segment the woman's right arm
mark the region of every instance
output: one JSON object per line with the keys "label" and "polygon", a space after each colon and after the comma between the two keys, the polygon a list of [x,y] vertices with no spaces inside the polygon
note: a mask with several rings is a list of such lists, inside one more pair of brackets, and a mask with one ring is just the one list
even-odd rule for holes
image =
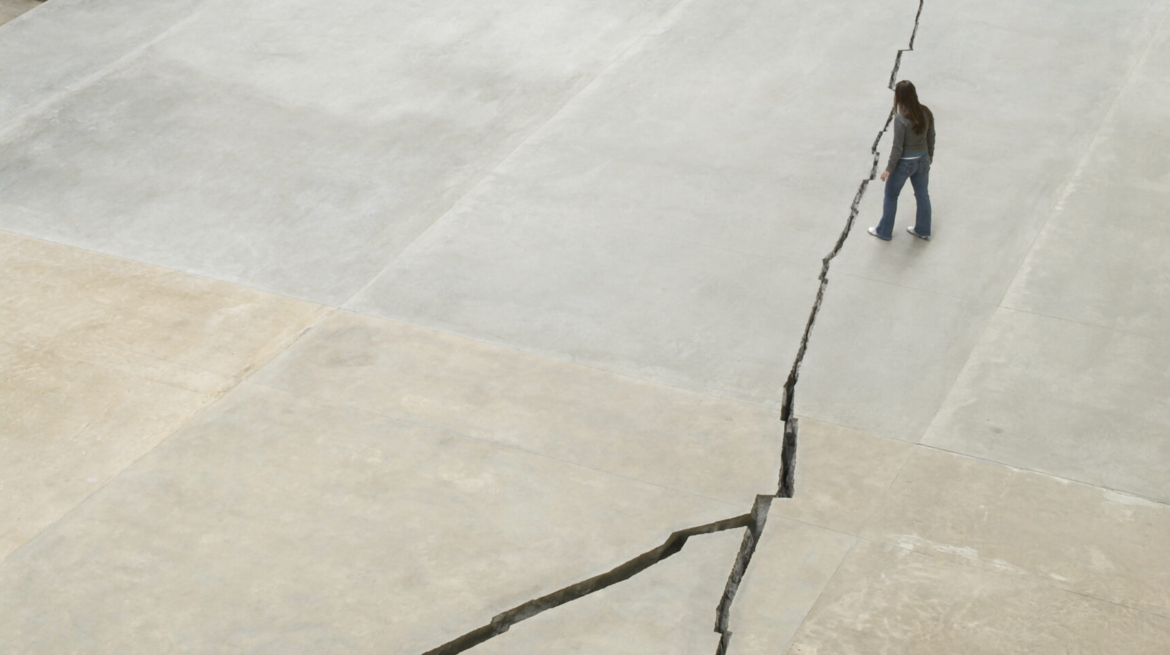
{"label": "woman's right arm", "polygon": [[927,136],[928,156],[931,163],[932,163],[935,149],[935,124],[932,111],[929,115],[929,123]]}

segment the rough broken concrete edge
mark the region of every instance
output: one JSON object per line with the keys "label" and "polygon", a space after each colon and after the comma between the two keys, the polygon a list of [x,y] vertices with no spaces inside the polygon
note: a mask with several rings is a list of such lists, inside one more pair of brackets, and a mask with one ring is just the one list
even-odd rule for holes
{"label": "rough broken concrete edge", "polygon": [[[729,628],[731,605],[764,529],[771,502],[774,498],[792,498],[795,490],[795,463],[799,421],[793,415],[795,404],[795,390],[812,331],[826,292],[831,262],[841,251],[859,213],[859,207],[870,182],[876,178],[880,159],[879,144],[893,120],[895,111],[892,107],[870,150],[873,159],[869,175],[860,182],[844,226],[833,248],[822,260],[818,289],[795,357],[785,384],[781,415],[784,426],[778,489],[775,495],[758,495],[749,513],[721,521],[674,532],[658,547],[632,559],[607,572],[526,602],[492,618],[491,622],[429,651],[422,655],[456,655],[505,632],[513,625],[542,612],[580,598],[632,577],[680,551],[689,537],[747,527],[738,553],[716,611],[715,631],[721,635],[715,655],[726,655],[732,633]],[[893,91],[903,54],[913,49],[925,0],[920,0],[908,46],[897,51],[887,87]]]}
{"label": "rough broken concrete edge", "polygon": [[[823,258],[818,288],[798,350],[784,388],[784,397],[781,413],[784,429],[777,498],[792,498],[795,491],[795,473],[798,427],[799,422],[794,415],[796,389],[801,365],[805,356],[813,327],[822,305],[829,281],[828,274],[833,259],[839,254],[851,232],[859,211],[860,204],[869,185],[877,175],[881,155],[877,147],[893,121],[895,110],[892,106],[883,126],[876,136],[870,150],[873,158],[869,175],[860,182],[844,226],[832,250]],[[726,655],[732,633],[729,628],[731,606],[740,583],[750,563],[759,535],[746,536],[734,564],[717,611],[715,631],[721,634],[715,655]],[[919,0],[908,47],[897,51],[887,86],[893,91],[904,52],[913,51],[925,0]],[[761,520],[758,527],[761,533],[765,524]]]}
{"label": "rough broken concrete edge", "polygon": [[659,546],[635,557],[607,572],[579,582],[546,595],[526,602],[493,617],[489,623],[425,653],[423,655],[455,655],[505,632],[514,624],[546,611],[606,588],[629,578],[679,552],[689,537],[747,527],[752,532],[758,532],[763,524],[757,526],[758,516],[755,512],[674,532]]}

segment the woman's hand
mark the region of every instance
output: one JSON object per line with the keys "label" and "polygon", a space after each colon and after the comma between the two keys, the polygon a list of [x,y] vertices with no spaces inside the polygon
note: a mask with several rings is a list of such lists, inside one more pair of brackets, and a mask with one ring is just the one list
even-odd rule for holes
{"label": "woman's hand", "polygon": [[880,180],[884,182],[888,180],[889,176],[889,171],[883,171],[880,176]]}

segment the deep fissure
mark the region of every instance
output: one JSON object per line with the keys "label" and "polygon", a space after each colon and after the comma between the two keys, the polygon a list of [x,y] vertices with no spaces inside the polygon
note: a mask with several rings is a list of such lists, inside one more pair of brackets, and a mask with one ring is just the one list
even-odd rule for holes
{"label": "deep fissure", "polygon": [[[839,254],[851,232],[860,210],[860,205],[870,182],[876,178],[880,161],[879,144],[894,119],[895,108],[891,107],[889,114],[871,146],[872,163],[869,175],[860,182],[850,207],[850,211],[843,228],[831,251],[822,260],[818,289],[793,364],[785,383],[781,415],[784,426],[777,498],[792,498],[795,492],[795,471],[799,421],[794,415],[796,389],[801,365],[806,354],[812,330],[822,305],[828,285],[828,273],[833,259]],[[726,655],[732,634],[729,628],[730,610],[741,579],[750,564],[759,535],[753,535],[751,542],[745,534],[744,543],[733,566],[726,588],[718,606],[715,629],[721,636],[715,655]],[[888,84],[888,89],[893,90],[900,67],[903,53],[913,50],[925,0],[919,0],[908,47],[897,51]],[[759,525],[761,534],[765,525],[762,520]]]}
{"label": "deep fissure", "polygon": [[[860,204],[870,183],[876,178],[880,161],[879,143],[894,119],[894,108],[892,108],[871,146],[872,163],[869,175],[861,181],[853,198],[845,224],[832,249],[822,260],[818,289],[791,368],[784,384],[780,418],[784,427],[783,432],[778,487],[775,495],[757,495],[749,513],[720,521],[673,532],[660,546],[635,557],[606,572],[521,604],[493,617],[489,623],[428,651],[422,655],[455,655],[506,632],[517,623],[545,611],[573,601],[628,579],[681,551],[689,537],[743,528],[744,534],[741,545],[716,610],[715,632],[721,634],[715,655],[726,655],[732,634],[729,628],[732,604],[764,530],[771,501],[776,498],[792,498],[795,491],[795,471],[799,421],[794,415],[796,386],[812,332],[826,293],[831,262],[839,254],[851,232],[860,210]],[[913,51],[925,0],[919,0],[908,47],[897,51],[887,87],[893,91],[904,53]]]}
{"label": "deep fissure", "polygon": [[[492,618],[490,622],[434,649],[427,651],[422,655],[455,655],[507,631],[512,625],[542,612],[559,606],[623,581],[679,552],[690,537],[747,527],[749,533],[762,533],[762,524],[756,525],[758,514],[753,512],[723,520],[674,532],[659,546],[627,561],[609,571],[521,604]],[[757,497],[757,507],[761,498],[771,499],[767,496]]]}

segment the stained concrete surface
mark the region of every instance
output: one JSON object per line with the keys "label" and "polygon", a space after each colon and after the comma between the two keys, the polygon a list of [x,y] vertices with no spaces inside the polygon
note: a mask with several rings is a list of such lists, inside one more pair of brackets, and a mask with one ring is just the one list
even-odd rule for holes
{"label": "stained concrete surface", "polygon": [[1152,655],[1164,652],[1170,636],[1170,619],[1057,589],[1030,578],[968,566],[892,546],[863,540],[848,556],[820,598],[817,607],[801,627],[787,652],[796,655],[839,653],[844,655],[957,653],[1104,653]]}
{"label": "stained concrete surface", "polygon": [[0,0],[0,24],[6,23],[34,8],[38,7],[42,4],[43,0]]}
{"label": "stained concrete surface", "polygon": [[[203,3],[55,0],[0,28],[0,254],[3,258],[0,455],[0,640],[9,652],[425,652],[488,622],[494,614],[608,570],[659,545],[672,531],[743,514],[777,483],[782,389],[815,298],[822,260],[844,228],[889,110],[891,65],[914,31],[918,1],[542,3]],[[1165,319],[1167,269],[1159,211],[1169,192],[1162,148],[1169,2],[1025,4],[988,0],[926,3],[897,77],[913,79],[940,122],[934,175],[935,239],[879,242],[863,233],[879,212],[881,184],[870,183],[828,283],[796,389],[800,431],[796,496],[777,500],[730,611],[730,653],[1164,653],[1170,646],[1168,576]],[[624,582],[522,622],[470,652],[715,652],[714,616],[743,530],[692,538],[682,551]]]}
{"label": "stained concrete surface", "polygon": [[1130,495],[930,449],[916,449],[892,486],[886,502],[870,520],[862,536],[992,570],[1025,571],[1050,579],[1055,586],[1163,616],[1170,616],[1170,573],[1159,555],[1170,538],[1170,506]]}
{"label": "stained concrete surface", "polygon": [[0,360],[3,372],[0,388],[0,560],[61,517],[239,381],[293,341],[300,332],[324,315],[324,308],[311,304],[15,235],[0,232]]}

